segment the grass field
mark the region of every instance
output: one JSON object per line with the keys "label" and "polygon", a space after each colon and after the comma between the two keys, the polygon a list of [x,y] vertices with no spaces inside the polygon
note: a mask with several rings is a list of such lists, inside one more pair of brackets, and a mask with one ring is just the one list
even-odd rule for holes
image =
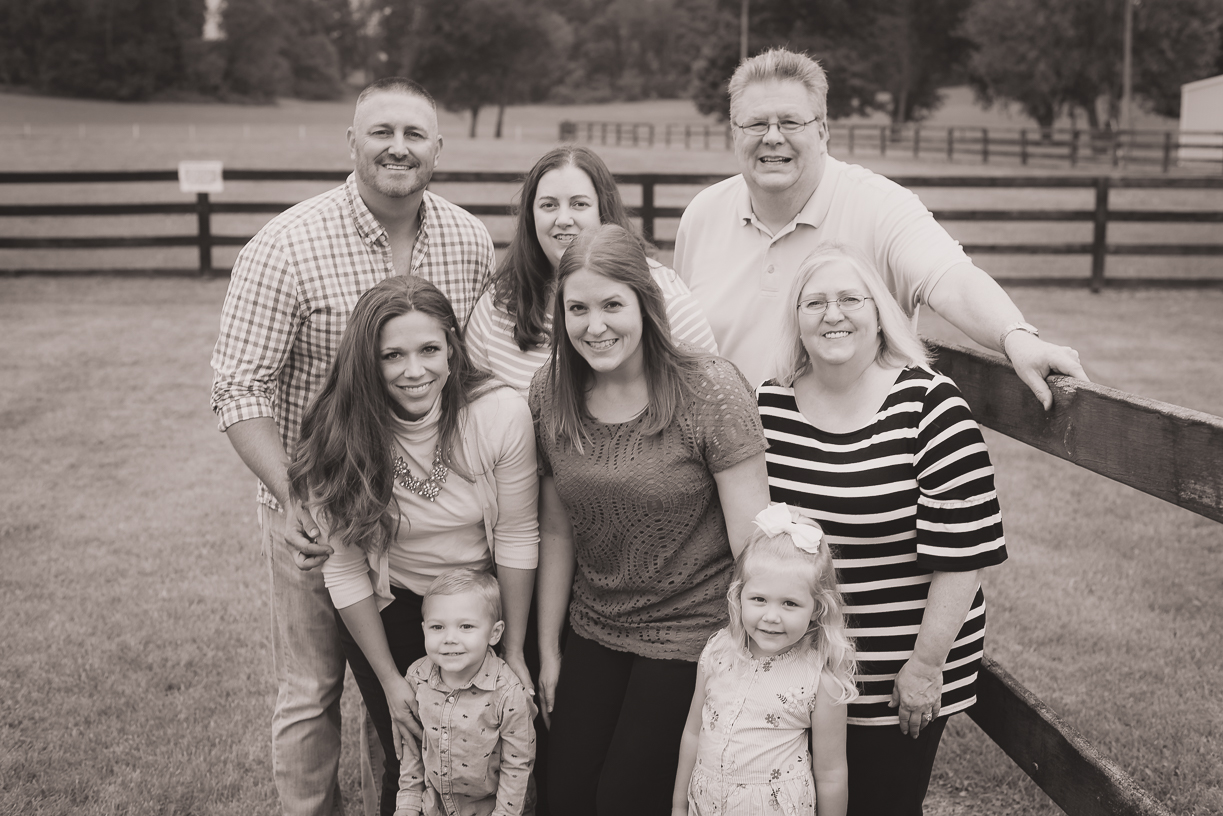
{"label": "grass field", "polygon": [[[253,479],[232,452],[207,408],[212,350],[225,281],[50,278],[0,279],[0,374],[0,550],[6,557],[0,635],[0,814],[245,814],[274,812],[267,729],[274,693],[268,645],[266,591],[255,534]],[[1223,814],[1223,704],[1216,688],[1223,664],[1223,528],[991,433],[1011,560],[987,574],[991,654],[1176,814]],[[1092,379],[1125,390],[1223,416],[1223,292],[1110,292],[1016,289],[1012,296],[1049,339],[1078,347]],[[221,156],[249,167],[344,167],[343,122],[309,120],[305,141],[297,137],[304,113],[291,106],[265,109],[206,106],[268,129],[267,138],[215,143],[232,154],[193,153],[190,144],[45,138],[0,141],[0,169],[170,167],[180,158]],[[965,718],[953,720],[939,758],[928,814],[1051,814],[1058,810]],[[452,139],[445,146],[443,168],[524,170],[549,144],[523,140]],[[616,171],[733,172],[728,153],[599,149]],[[178,195],[136,187],[54,189],[72,201],[102,194],[136,200]],[[1085,259],[989,259],[987,269],[1048,269]],[[295,200],[318,190],[301,185],[254,193],[232,184],[234,196]],[[1159,266],[1184,274],[1218,274],[1218,259],[1184,259]],[[85,128],[131,121],[127,107],[101,105]],[[87,103],[56,102],[46,115],[74,127]],[[128,222],[82,219],[70,229],[124,232]],[[347,750],[343,770],[346,797],[356,797],[355,750]],[[498,200],[514,191],[489,185],[457,200]],[[115,263],[113,256],[89,250],[75,260],[94,269]],[[1170,206],[1223,208],[1223,200],[1179,196]],[[926,315],[924,332],[954,340],[955,330]],[[921,193],[932,206],[958,206],[948,190]],[[186,125],[184,111],[159,109],[168,128]],[[915,172],[918,164],[871,163],[883,173]],[[31,223],[2,220],[3,234],[31,234]],[[258,225],[236,220],[213,229],[238,235]],[[133,232],[190,230],[168,220]],[[21,122],[1,96],[1,125]],[[0,191],[24,202],[43,190]],[[675,188],[666,204],[686,201],[693,191]],[[359,703],[354,689],[344,705],[350,719]],[[160,265],[192,264],[188,254]],[[1085,207],[1076,199],[1047,206]],[[980,206],[1012,206],[996,198]]]}
{"label": "grass field", "polygon": [[[0,814],[244,814],[273,812],[266,730],[273,694],[266,628],[265,578],[257,555],[252,479],[234,455],[208,412],[209,356],[225,286],[223,281],[22,278],[0,281],[0,322],[7,330],[0,352],[0,443],[6,465],[0,470],[0,546],[6,557],[0,630]],[[1223,810],[1223,708],[1215,687],[1223,667],[1223,528],[990,433],[1012,559],[987,575],[991,654],[1177,814],[1211,814]],[[1223,383],[1216,351],[1223,346],[1223,293],[1015,291],[1020,306],[1052,339],[1079,347],[1093,377],[1108,385],[1223,414]],[[936,767],[930,814],[1047,814],[1058,812],[968,720],[956,718]],[[344,763],[346,794],[355,797],[355,755],[350,749]],[[953,331],[932,319],[926,332],[948,337]]]}

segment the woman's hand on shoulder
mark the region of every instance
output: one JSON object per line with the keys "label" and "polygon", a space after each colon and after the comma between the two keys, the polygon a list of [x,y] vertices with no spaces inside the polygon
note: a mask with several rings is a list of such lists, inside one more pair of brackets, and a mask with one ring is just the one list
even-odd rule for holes
{"label": "woman's hand on shoulder", "polygon": [[534,697],[535,693],[535,688],[530,676],[523,654],[521,650],[514,652],[507,649],[504,653],[502,659],[512,671],[529,695]]}
{"label": "woman's hand on shoulder", "polygon": [[382,684],[392,720],[394,745],[397,758],[402,760],[404,741],[415,739],[412,733],[412,726],[416,720],[409,703],[415,696],[408,680],[402,676],[396,675],[394,679]]}

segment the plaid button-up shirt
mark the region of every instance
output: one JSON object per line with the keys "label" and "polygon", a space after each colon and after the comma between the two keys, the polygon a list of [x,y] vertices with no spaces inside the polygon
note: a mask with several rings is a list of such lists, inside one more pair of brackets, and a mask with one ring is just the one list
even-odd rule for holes
{"label": "plaid button-up shirt", "polygon": [[[220,333],[211,361],[215,372],[211,403],[222,431],[239,421],[269,416],[277,421],[285,450],[292,456],[299,438],[301,422],[310,399],[322,388],[350,314],[361,294],[395,273],[388,234],[360,197],[353,174],[343,185],[299,204],[273,219],[243,248],[234,267],[222,314]],[[451,300],[461,327],[492,272],[494,248],[485,225],[465,211],[426,190],[421,206],[419,230],[409,270],[435,284]],[[264,485],[259,485],[259,501],[277,510],[279,505]]]}

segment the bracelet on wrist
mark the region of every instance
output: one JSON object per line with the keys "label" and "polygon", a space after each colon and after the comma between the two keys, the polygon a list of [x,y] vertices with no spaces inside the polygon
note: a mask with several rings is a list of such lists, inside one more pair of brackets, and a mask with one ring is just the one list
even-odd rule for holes
{"label": "bracelet on wrist", "polygon": [[1010,358],[1005,346],[1005,342],[1009,335],[1016,331],[1023,331],[1039,338],[1039,330],[1031,324],[1023,321],[1017,321],[1006,326],[1001,332],[999,336],[998,343],[1000,350],[1009,362]]}

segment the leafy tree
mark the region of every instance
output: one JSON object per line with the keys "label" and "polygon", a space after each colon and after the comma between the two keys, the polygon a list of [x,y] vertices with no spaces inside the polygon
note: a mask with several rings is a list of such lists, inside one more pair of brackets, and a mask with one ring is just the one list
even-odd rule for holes
{"label": "leafy tree", "polygon": [[[752,4],[749,31],[749,53],[755,54],[775,45],[807,52],[820,61],[829,76],[829,115],[834,119],[875,109],[887,110],[895,122],[919,120],[941,104],[939,89],[967,62],[972,45],[959,31],[970,0],[771,0]],[[711,11],[704,15],[707,41],[694,67],[694,96],[702,112],[726,111],[725,84],[738,62],[739,33],[738,0],[702,0]]]}
{"label": "leafy tree", "polygon": [[500,136],[504,106],[542,99],[558,80],[566,65],[563,55],[568,47],[568,26],[539,0],[420,0],[408,11],[406,24],[395,33],[411,52],[409,56],[391,57],[388,62],[427,87],[438,102],[448,109],[471,111],[471,136],[475,135],[480,108],[489,105],[498,105],[496,136]]}
{"label": "leafy tree", "polygon": [[343,91],[341,49],[347,49],[350,59],[357,59],[357,28],[347,1],[327,0],[226,0],[222,8],[226,63],[223,86],[226,92],[249,98],[267,100],[281,95],[312,99],[337,98]]}
{"label": "leafy tree", "polygon": [[205,10],[204,0],[4,0],[0,7],[0,79],[26,84],[41,92],[137,101],[183,85],[186,78],[185,44],[201,35]]}
{"label": "leafy tree", "polygon": [[[980,101],[1014,100],[1047,131],[1061,112],[1072,109],[1083,109],[1092,128],[1099,129],[1103,121],[1115,122],[1119,116],[1123,81],[1124,0],[978,0],[968,16],[967,33],[979,45],[971,66],[972,83]],[[1146,0],[1134,9],[1133,70],[1134,92],[1156,113],[1178,116],[1181,84],[1210,75],[1219,48],[1223,6],[1221,0]]]}

